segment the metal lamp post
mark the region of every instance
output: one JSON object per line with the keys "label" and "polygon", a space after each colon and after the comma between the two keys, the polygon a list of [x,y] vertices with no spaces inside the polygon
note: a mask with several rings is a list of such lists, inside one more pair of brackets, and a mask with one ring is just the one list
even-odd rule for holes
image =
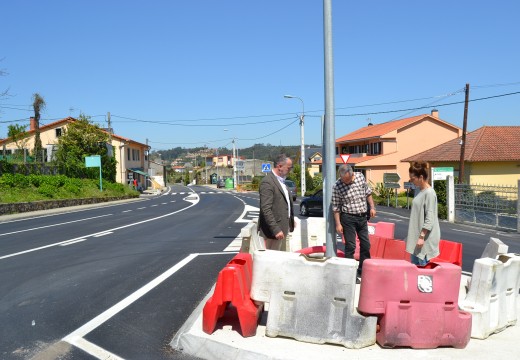
{"label": "metal lamp post", "polygon": [[300,184],[302,196],[305,196],[306,188],[306,176],[305,159],[304,136],[304,101],[300,97],[289,95],[284,95],[284,98],[292,99],[293,98],[300,100],[302,104],[302,112],[300,118],[300,129],[301,151],[301,184]]}

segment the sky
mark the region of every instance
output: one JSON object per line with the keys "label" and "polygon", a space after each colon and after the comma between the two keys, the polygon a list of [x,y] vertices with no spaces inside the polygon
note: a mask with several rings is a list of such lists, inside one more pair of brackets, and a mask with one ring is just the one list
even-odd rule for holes
{"label": "sky", "polygon": [[[299,116],[304,113],[305,144],[321,145],[321,120],[325,106],[324,81],[323,0],[189,0],[136,1],[66,0],[40,1],[2,1],[0,8],[0,93],[7,90],[9,95],[0,97],[0,138],[7,137],[8,124],[28,125],[32,111],[32,96],[38,92],[45,100],[46,106],[41,116],[41,126],[71,116],[86,115],[102,127],[107,127],[108,113],[115,134],[149,145],[153,151],[182,147],[231,148],[233,138],[238,149],[258,144],[300,145]],[[470,84],[467,130],[472,131],[485,125],[520,126],[520,29],[517,16],[520,12],[520,2],[511,0],[363,1],[332,0],[333,87],[335,134],[338,138],[365,126],[438,111],[441,119],[462,128],[464,111],[464,86]],[[417,134],[418,141],[428,134]],[[288,100],[284,95],[296,96]]]}

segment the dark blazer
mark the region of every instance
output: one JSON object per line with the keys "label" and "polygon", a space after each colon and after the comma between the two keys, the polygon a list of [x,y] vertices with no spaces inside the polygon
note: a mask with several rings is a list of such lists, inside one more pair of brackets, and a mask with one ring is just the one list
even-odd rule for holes
{"label": "dark blazer", "polygon": [[[294,231],[294,216],[292,199],[289,193],[289,203],[288,203],[281,185],[275,175],[270,171],[261,182],[259,190],[260,198],[260,203],[259,230],[260,234],[263,238],[274,239],[276,234],[282,230],[286,237],[288,233]],[[290,208],[290,218],[287,216]]]}

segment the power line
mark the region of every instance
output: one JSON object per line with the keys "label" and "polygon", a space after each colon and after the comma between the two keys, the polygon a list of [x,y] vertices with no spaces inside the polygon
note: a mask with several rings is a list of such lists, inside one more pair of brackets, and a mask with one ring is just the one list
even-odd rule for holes
{"label": "power line", "polygon": [[[431,106],[422,106],[420,107],[413,108],[394,110],[384,111],[367,113],[347,114],[336,114],[336,116],[348,117],[355,116],[360,116],[392,113],[404,111],[418,110],[428,108]],[[495,98],[508,96],[520,94],[520,92],[514,92],[510,93],[492,96],[475,99],[470,100],[470,102],[480,101]],[[448,106],[464,103],[464,101],[460,101],[456,102],[435,105],[437,106],[435,107]]]}

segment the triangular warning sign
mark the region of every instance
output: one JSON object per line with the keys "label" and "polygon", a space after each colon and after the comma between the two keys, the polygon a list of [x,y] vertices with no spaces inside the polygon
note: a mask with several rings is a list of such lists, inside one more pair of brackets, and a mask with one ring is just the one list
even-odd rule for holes
{"label": "triangular warning sign", "polygon": [[344,164],[347,164],[348,160],[350,156],[349,154],[340,154],[340,156]]}

